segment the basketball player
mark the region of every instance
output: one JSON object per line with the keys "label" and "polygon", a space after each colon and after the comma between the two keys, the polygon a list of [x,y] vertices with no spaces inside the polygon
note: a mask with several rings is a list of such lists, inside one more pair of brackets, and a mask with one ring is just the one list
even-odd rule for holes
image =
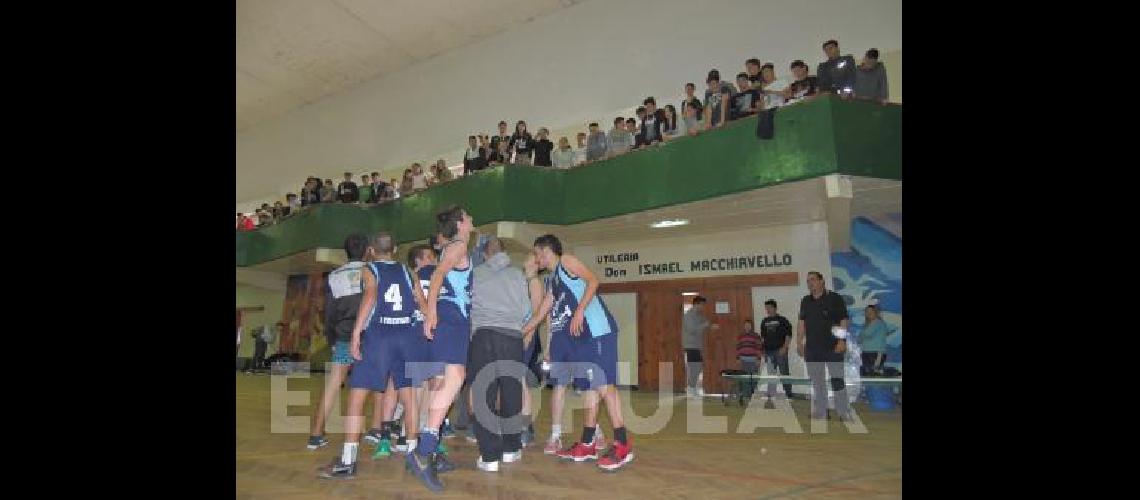
{"label": "basketball player", "polygon": [[409,362],[418,362],[423,360],[423,344],[418,329],[414,323],[417,311],[422,310],[425,304],[419,288],[413,285],[407,269],[393,259],[395,248],[394,237],[382,231],[371,240],[371,249],[376,259],[366,267],[370,272],[363,273],[363,294],[350,342],[350,352],[355,362],[347,382],[351,390],[346,421],[346,434],[342,454],[320,470],[319,476],[328,479],[344,479],[356,477],[356,456],[363,425],[363,407],[369,392],[385,390],[390,376],[393,380],[405,407],[405,417],[410,428],[414,430],[417,418]]}
{"label": "basketball player", "polygon": [[362,296],[362,268],[366,265],[362,260],[368,247],[367,237],[358,233],[352,233],[345,239],[344,248],[349,262],[331,272],[328,277],[328,292],[324,309],[325,317],[324,333],[333,349],[330,370],[325,379],[325,385],[319,409],[314,419],[307,448],[313,450],[327,445],[329,441],[324,437],[325,423],[353,360],[350,353],[350,340]]}
{"label": "basketball player", "polygon": [[437,492],[442,491],[442,486],[433,463],[441,458],[436,451],[439,439],[439,430],[449,409],[465,379],[465,369],[471,332],[470,311],[470,290],[471,264],[468,254],[468,239],[473,227],[473,219],[460,206],[453,206],[436,215],[439,231],[447,241],[443,246],[441,259],[431,276],[425,314],[424,335],[431,340],[428,359],[442,366],[433,370],[433,374],[442,378],[442,384],[432,395],[428,421],[421,431],[421,438],[414,452],[409,452],[406,457],[406,468],[431,490]]}
{"label": "basketball player", "polygon": [[[534,254],[540,268],[552,271],[551,284],[538,315],[524,326],[523,335],[529,334],[543,319],[549,322],[551,350],[558,356],[552,360],[560,363],[551,367],[551,375],[560,379],[557,383],[564,384],[571,380],[583,390],[587,410],[582,438],[572,446],[557,453],[560,458],[581,462],[587,460],[597,460],[599,468],[610,471],[619,469],[631,461],[634,457],[621,413],[620,396],[615,387],[617,372],[617,325],[601,299],[595,295],[600,281],[580,260],[571,255],[564,255],[560,241],[556,236],[549,234],[537,238],[534,243]],[[600,457],[595,439],[598,397],[604,399],[614,430],[614,443]]]}

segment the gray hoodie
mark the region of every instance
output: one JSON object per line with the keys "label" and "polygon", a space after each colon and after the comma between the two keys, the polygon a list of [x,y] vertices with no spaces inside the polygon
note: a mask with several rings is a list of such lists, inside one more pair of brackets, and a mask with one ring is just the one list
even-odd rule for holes
{"label": "gray hoodie", "polygon": [[605,133],[600,130],[596,133],[588,135],[586,150],[586,161],[592,161],[604,158],[606,156],[607,144],[607,138]]}
{"label": "gray hoodie", "polygon": [[473,328],[494,327],[511,330],[521,338],[521,329],[528,317],[531,306],[525,274],[518,268],[510,266],[510,259],[506,253],[499,252],[473,270],[472,283],[472,301],[471,320]]}
{"label": "gray hoodie", "polygon": [[876,62],[876,65],[869,70],[865,70],[861,65],[856,68],[855,77],[854,93],[856,97],[861,98],[873,99],[877,101],[885,101],[889,95],[889,90],[887,76],[885,71],[885,67],[882,62]]}

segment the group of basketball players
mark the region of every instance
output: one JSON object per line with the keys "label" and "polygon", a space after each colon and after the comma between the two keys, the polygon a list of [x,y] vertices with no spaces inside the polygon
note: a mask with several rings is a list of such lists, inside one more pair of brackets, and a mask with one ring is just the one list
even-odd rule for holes
{"label": "group of basketball players", "polygon": [[[396,245],[392,234],[381,232],[369,238],[356,234],[348,236],[344,246],[350,262],[329,274],[329,302],[326,306],[326,331],[333,349],[332,368],[326,379],[325,390],[307,447],[314,450],[329,444],[324,437],[324,424],[345,378],[350,389],[342,453],[319,471],[320,478],[340,479],[355,478],[359,441],[363,432],[363,408],[370,392],[376,394],[372,429],[364,437],[376,444],[373,459],[391,456],[393,436],[402,432],[395,450],[406,451],[405,468],[433,492],[444,489],[438,475],[456,469],[440,440],[446,415],[465,383],[475,375],[466,373],[468,348],[472,333],[471,321],[472,267],[468,253],[468,239],[474,227],[472,217],[457,205],[437,214],[440,259],[428,245],[414,247],[407,258],[417,278],[395,259]],[[533,253],[525,266],[528,282],[543,270],[550,271],[549,286],[527,322],[518,328],[530,340],[523,350],[533,352],[536,340],[532,334],[544,320],[548,323],[550,378],[555,385],[552,397],[552,431],[543,452],[576,462],[595,460],[601,470],[618,470],[634,458],[621,413],[620,397],[614,385],[616,378],[618,329],[612,316],[596,293],[599,280],[577,257],[563,254],[561,242],[555,235],[544,235],[534,242]],[[561,415],[567,385],[572,384],[583,394],[586,417],[581,439],[565,449],[561,445]],[[605,402],[613,428],[613,444],[606,450],[597,427],[598,400]],[[521,449],[503,453],[503,462],[510,463],[521,459]],[[402,408],[403,427],[397,424],[397,395]],[[523,351],[515,361],[523,362]]]}

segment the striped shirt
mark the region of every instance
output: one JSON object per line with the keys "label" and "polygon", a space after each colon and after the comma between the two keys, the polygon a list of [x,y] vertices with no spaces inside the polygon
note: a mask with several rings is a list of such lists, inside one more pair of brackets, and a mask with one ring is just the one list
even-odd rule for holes
{"label": "striped shirt", "polygon": [[745,356],[758,357],[761,351],[760,346],[760,337],[754,332],[744,332],[737,337],[737,356]]}

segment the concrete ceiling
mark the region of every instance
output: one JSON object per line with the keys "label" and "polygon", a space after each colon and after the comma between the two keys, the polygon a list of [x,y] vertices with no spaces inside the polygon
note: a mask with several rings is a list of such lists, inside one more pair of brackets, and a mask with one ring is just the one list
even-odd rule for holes
{"label": "concrete ceiling", "polygon": [[493,35],[510,27],[579,3],[584,0],[236,0],[236,127],[239,131],[323,98],[349,89],[361,83],[402,69],[418,62]]}

